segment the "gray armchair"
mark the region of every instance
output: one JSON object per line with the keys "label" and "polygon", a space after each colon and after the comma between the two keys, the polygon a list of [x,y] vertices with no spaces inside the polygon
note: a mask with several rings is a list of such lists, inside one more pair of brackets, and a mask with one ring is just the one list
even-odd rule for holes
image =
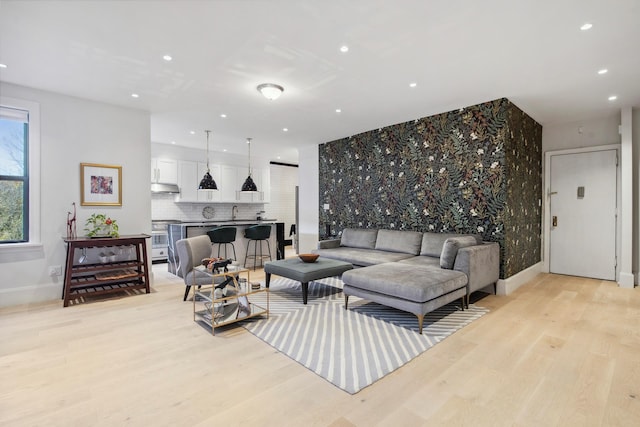
{"label": "gray armchair", "polygon": [[[212,277],[193,268],[201,265],[202,259],[211,257],[212,251],[212,246],[210,238],[206,235],[202,235],[179,240],[175,243],[178,252],[179,262],[178,268],[186,286],[184,297],[185,302],[192,286],[208,285],[212,284]],[[218,281],[222,282],[224,278],[216,278],[216,282]]]}

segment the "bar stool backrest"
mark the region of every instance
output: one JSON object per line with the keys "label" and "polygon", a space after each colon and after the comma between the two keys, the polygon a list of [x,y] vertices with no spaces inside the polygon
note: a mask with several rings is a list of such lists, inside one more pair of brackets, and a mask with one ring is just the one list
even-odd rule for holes
{"label": "bar stool backrest", "polygon": [[270,238],[271,231],[272,227],[271,225],[258,225],[250,227],[245,229],[245,237],[252,240],[266,240]]}
{"label": "bar stool backrest", "polygon": [[212,243],[216,244],[223,243],[233,243],[236,239],[236,235],[237,231],[236,227],[221,227],[208,231],[207,233]]}

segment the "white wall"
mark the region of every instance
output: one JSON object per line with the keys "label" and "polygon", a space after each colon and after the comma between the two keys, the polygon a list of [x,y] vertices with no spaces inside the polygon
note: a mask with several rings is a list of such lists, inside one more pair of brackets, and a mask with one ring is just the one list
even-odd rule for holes
{"label": "white wall", "polygon": [[270,167],[270,182],[271,186],[270,190],[271,202],[264,205],[265,213],[266,218],[278,219],[280,222],[284,222],[285,239],[289,239],[291,225],[295,223],[295,188],[298,184],[298,180],[299,168],[272,164]]}
{"label": "white wall", "polygon": [[[41,178],[41,240],[44,249],[42,255],[35,259],[9,262],[0,258],[0,306],[29,303],[60,298],[62,293],[63,276],[48,276],[48,267],[52,265],[64,266],[66,250],[62,237],[66,235],[66,213],[72,209],[72,201],[77,203],[77,233],[82,236],[86,218],[92,213],[106,213],[118,221],[121,234],[151,233],[151,195],[149,191],[150,161],[150,121],[149,114],[140,110],[129,109],[0,82],[0,92],[3,96],[35,102],[40,104]],[[80,166],[82,162],[116,165],[122,165],[122,207],[80,207]]]}
{"label": "white wall", "polygon": [[308,253],[317,247],[319,236],[318,226],[319,222],[319,149],[317,145],[299,148],[299,219],[298,228],[299,244],[298,253]]}
{"label": "white wall", "polygon": [[542,150],[543,152],[575,148],[579,148],[620,143],[620,137],[618,131],[618,127],[620,124],[620,114],[607,117],[555,125],[547,125],[543,126],[542,140]]}

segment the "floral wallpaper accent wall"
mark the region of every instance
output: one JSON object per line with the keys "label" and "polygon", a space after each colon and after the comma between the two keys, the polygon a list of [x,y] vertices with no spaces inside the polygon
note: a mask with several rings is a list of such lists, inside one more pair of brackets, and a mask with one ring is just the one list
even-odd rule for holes
{"label": "floral wallpaper accent wall", "polygon": [[[442,232],[479,233],[486,240],[501,243],[501,278],[506,278],[540,261],[541,185],[541,141],[542,127],[508,100],[502,99],[383,128],[319,145],[320,234],[324,236],[326,224],[330,224],[331,232],[335,234],[348,227],[374,228]],[[323,204],[329,204],[330,210],[323,210]]]}

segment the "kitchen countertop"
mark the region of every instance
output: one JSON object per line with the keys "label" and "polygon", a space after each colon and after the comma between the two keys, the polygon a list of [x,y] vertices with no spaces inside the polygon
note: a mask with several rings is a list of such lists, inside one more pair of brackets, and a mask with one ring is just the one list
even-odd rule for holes
{"label": "kitchen countertop", "polygon": [[235,220],[215,220],[203,221],[183,222],[171,225],[185,226],[194,227],[202,227],[218,225],[243,225],[266,224],[273,224],[279,221],[276,219],[264,219],[260,220],[252,219],[237,219]]}

